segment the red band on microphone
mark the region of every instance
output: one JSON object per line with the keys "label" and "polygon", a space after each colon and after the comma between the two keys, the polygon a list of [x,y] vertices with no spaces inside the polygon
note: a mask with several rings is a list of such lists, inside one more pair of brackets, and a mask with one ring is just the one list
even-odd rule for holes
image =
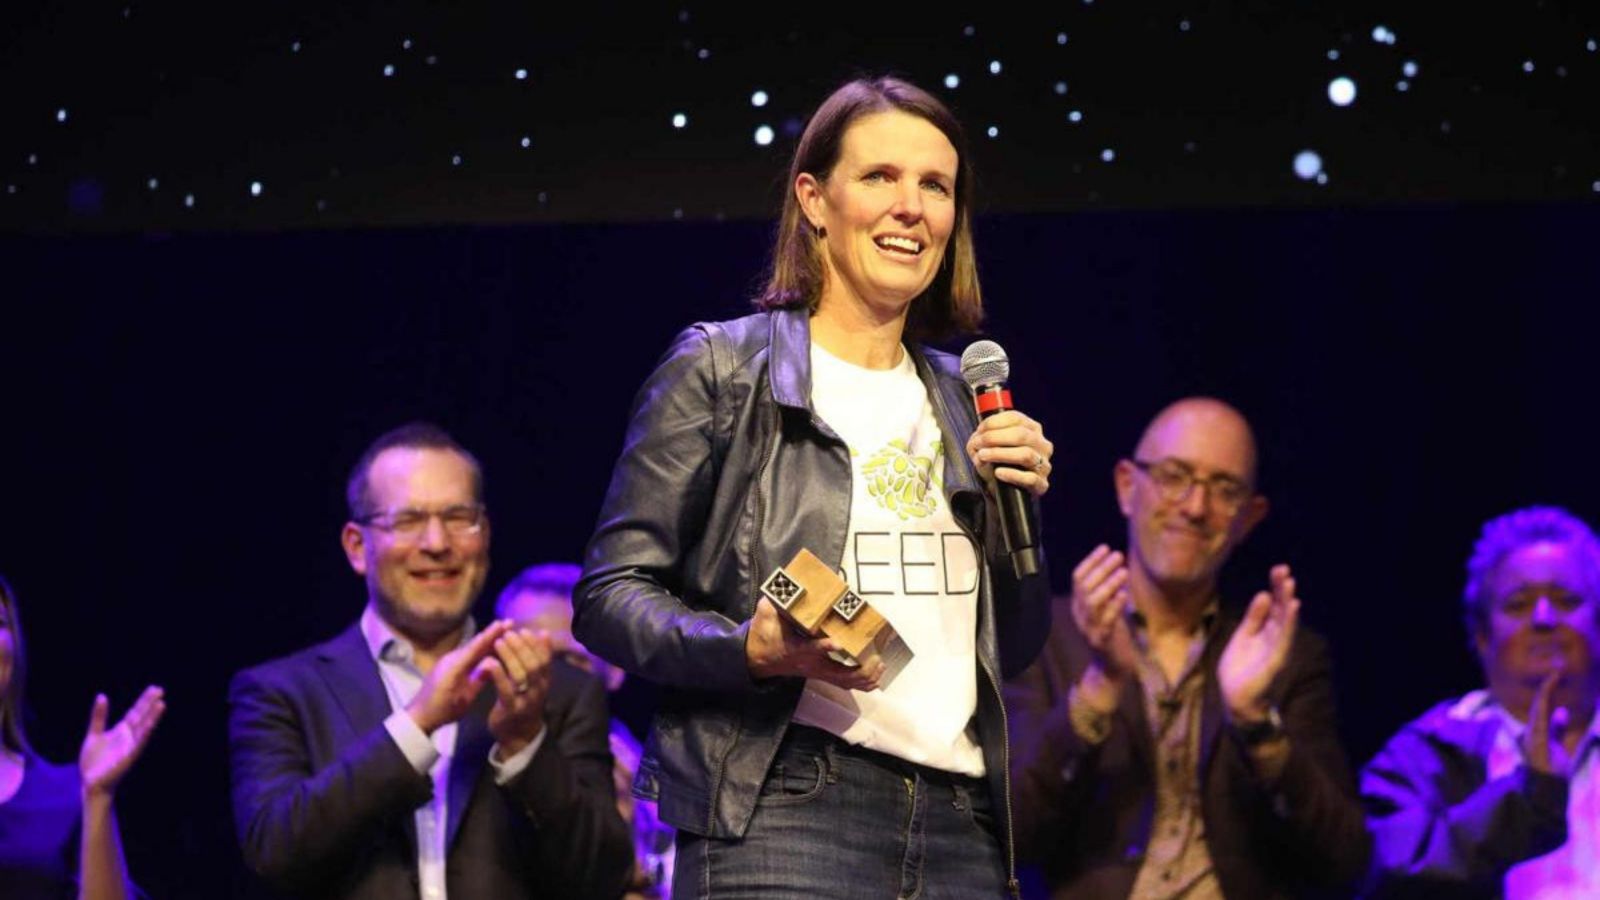
{"label": "red band on microphone", "polygon": [[1011,393],[1008,389],[1003,389],[997,392],[993,391],[986,391],[976,394],[976,406],[979,413],[984,414],[996,411],[1013,409]]}

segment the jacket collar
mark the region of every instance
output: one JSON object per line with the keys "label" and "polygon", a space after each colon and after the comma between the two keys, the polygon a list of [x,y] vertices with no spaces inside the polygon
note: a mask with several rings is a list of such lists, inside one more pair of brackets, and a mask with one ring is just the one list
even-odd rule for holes
{"label": "jacket collar", "polygon": [[810,411],[810,345],[809,326],[810,310],[806,308],[775,310],[770,315],[770,329],[769,380],[774,400],[781,405]]}
{"label": "jacket collar", "polygon": [[935,367],[921,345],[908,344],[919,376],[928,389],[929,397],[946,440],[945,465],[945,485],[947,494],[952,497],[961,493],[982,491],[977,472],[967,455],[964,440],[956,439],[971,432],[975,425],[956,428],[955,423],[968,421],[976,415],[970,390],[960,379]]}

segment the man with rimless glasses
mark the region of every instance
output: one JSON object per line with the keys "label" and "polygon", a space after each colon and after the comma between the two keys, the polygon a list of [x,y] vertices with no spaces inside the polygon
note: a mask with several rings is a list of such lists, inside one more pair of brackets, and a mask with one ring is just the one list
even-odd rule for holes
{"label": "man with rimless glasses", "polygon": [[619,895],[632,861],[630,836],[614,807],[604,688],[596,678],[553,659],[549,638],[498,620],[477,631],[470,613],[488,574],[490,529],[478,460],[437,427],[417,423],[384,434],[359,459],[346,486],[350,517],[340,535],[349,566],[366,581],[366,605],[357,623],[332,640],[237,674],[230,689],[230,748],[236,828],[246,863],[273,885],[296,896],[352,898],[601,897]]}
{"label": "man with rimless glasses", "polygon": [[1213,398],[1188,398],[1163,409],[1146,429],[1133,456],[1117,462],[1113,474],[1119,506],[1128,523],[1127,554],[1100,545],[1074,569],[1072,597],[1063,600],[1043,656],[1008,688],[1019,852],[1039,864],[1053,897],[1159,898],[1286,897],[1354,885],[1364,871],[1370,848],[1353,780],[1336,732],[1330,664],[1323,641],[1297,625],[1301,598],[1288,565],[1273,566],[1265,587],[1241,611],[1227,605],[1217,588],[1221,566],[1267,512],[1268,502],[1256,489],[1256,444],[1249,424],[1237,410]]}

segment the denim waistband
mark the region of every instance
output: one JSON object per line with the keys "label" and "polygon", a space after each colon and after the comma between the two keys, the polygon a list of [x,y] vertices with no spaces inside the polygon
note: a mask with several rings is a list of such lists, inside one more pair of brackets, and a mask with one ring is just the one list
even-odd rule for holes
{"label": "denim waistband", "polygon": [[919,777],[925,782],[958,786],[970,792],[981,791],[983,796],[987,796],[988,784],[986,779],[926,766],[887,753],[851,743],[823,729],[791,722],[783,739],[782,747],[825,752],[834,756],[841,756],[866,762],[902,776]]}

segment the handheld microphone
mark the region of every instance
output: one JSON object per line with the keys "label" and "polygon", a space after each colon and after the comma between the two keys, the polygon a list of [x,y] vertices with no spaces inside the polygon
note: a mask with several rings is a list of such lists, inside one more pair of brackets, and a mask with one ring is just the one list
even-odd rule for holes
{"label": "handheld microphone", "polygon": [[[1002,535],[1016,574],[1019,578],[1037,575],[1041,568],[1040,550],[1037,535],[1038,529],[1031,496],[1021,487],[995,479],[996,501],[999,508]],[[970,344],[962,354],[961,369],[963,378],[973,392],[978,416],[983,419],[1013,408],[1011,394],[1005,383],[1009,376],[1009,360],[1004,350],[994,341],[982,340]]]}

